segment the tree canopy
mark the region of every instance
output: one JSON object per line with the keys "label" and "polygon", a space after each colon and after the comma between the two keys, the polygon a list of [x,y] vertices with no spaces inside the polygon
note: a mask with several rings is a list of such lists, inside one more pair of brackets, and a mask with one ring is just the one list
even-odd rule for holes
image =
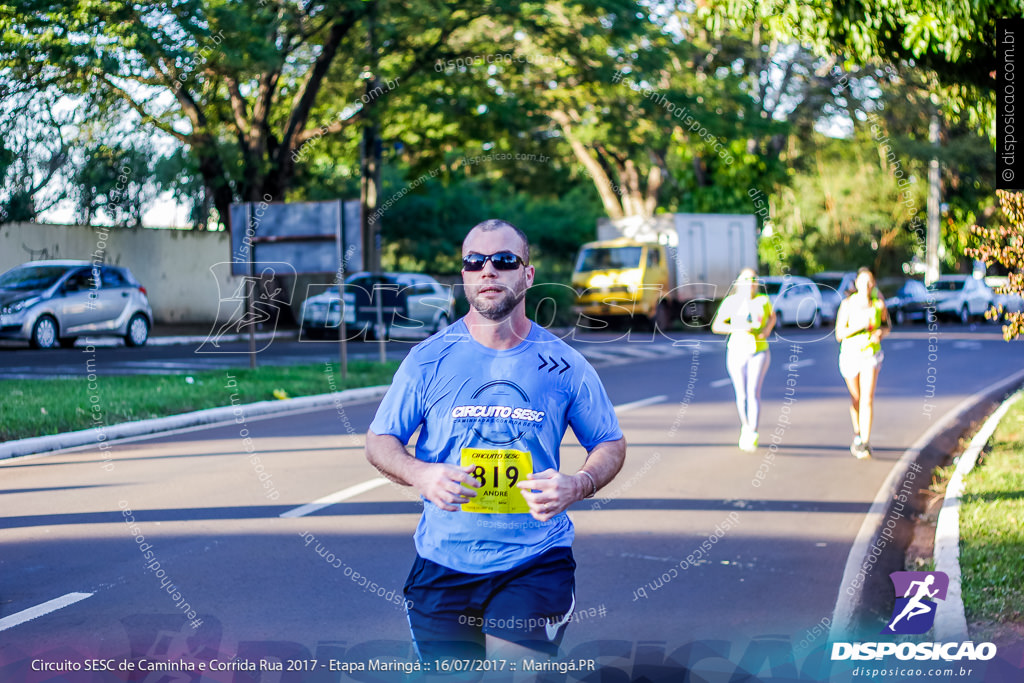
{"label": "tree canopy", "polygon": [[[334,199],[359,196],[364,126],[373,124],[383,160],[383,186],[377,200],[390,262],[444,273],[458,266],[439,257],[453,245],[453,226],[498,211],[535,224],[538,243],[561,260],[594,231],[594,218],[673,212],[752,213],[751,192],[770,197],[773,239],[785,241],[790,268],[839,267],[874,256],[893,264],[916,255],[924,202],[901,209],[905,192],[920,200],[927,159],[942,155],[948,267],[959,268],[972,224],[992,217],[993,166],[979,128],[955,109],[984,117],[993,99],[988,71],[996,52],[984,39],[1009,2],[927,8],[922,0],[885,2],[647,3],[630,0],[483,1],[445,0],[329,0],[302,4],[284,0],[166,0],[154,3],[18,0],[0,8],[0,221],[34,216],[57,201],[74,199],[79,218],[134,224],[159,191],[170,191],[191,206],[190,221],[204,228],[212,215],[223,225],[231,202]],[[942,125],[939,153],[927,138],[927,121],[949,94],[955,95]],[[875,128],[912,186],[900,186]]]}
{"label": "tree canopy", "polygon": [[983,131],[990,131],[994,118],[997,59],[996,19],[1024,17],[1024,0],[975,0],[971,2],[933,2],[929,0],[814,0],[795,2],[788,0],[768,0],[752,3],[745,0],[707,0],[701,3],[701,13],[710,27],[718,31],[731,24],[739,24],[763,31],[768,39],[810,45],[821,54],[838,54],[853,64],[905,63],[934,75],[938,86],[936,92],[953,112],[967,115],[972,125]]}

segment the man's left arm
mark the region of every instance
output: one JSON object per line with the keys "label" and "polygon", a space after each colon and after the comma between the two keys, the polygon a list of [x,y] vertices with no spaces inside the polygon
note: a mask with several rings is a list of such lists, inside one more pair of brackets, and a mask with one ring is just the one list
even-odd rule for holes
{"label": "man's left arm", "polygon": [[565,510],[573,503],[591,496],[610,482],[620,470],[625,459],[626,447],[626,440],[622,437],[616,440],[602,442],[589,451],[587,459],[579,471],[570,476],[550,468],[541,472],[528,475],[527,480],[517,484],[528,504],[532,516],[539,521],[547,521]]}

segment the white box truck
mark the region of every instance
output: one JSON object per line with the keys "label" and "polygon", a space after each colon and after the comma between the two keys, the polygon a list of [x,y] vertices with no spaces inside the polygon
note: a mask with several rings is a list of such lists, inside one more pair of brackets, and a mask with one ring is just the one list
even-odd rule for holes
{"label": "white box truck", "polygon": [[582,245],[571,277],[576,296],[576,310],[582,323],[620,319],[644,319],[661,329],[668,329],[672,322],[683,317],[709,320],[740,270],[746,267],[757,268],[757,223],[754,214],[659,214],[649,218],[599,219],[597,229],[598,240]]}

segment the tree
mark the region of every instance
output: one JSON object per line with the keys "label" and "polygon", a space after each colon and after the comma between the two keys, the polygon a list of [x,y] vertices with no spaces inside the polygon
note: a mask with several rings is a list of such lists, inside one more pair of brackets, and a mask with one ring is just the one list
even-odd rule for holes
{"label": "tree", "polygon": [[[744,34],[716,36],[694,24],[689,14],[644,6],[641,13],[612,12],[613,3],[592,2],[534,19],[531,27],[513,25],[494,32],[498,52],[530,53],[542,57],[526,63],[517,60],[466,67],[455,60],[447,71],[439,127],[456,118],[465,122],[457,134],[483,140],[489,132],[495,149],[549,150],[553,142],[560,147],[551,166],[592,185],[608,216],[650,215],[657,211],[745,211],[749,186],[772,187],[786,178],[791,138],[803,123],[809,127],[852,100],[833,93],[844,74],[834,63],[777,43],[762,44]],[[519,165],[517,175],[540,170],[535,166]],[[457,149],[461,145],[450,137],[443,142]],[[473,103],[487,114],[474,117]]]}
{"label": "tree", "polygon": [[151,181],[157,163],[152,148],[147,145],[117,147],[102,143],[98,143],[84,151],[88,161],[77,169],[73,181],[77,189],[77,222],[89,225],[101,210],[116,226],[141,227],[143,214],[156,198],[157,189]]}
{"label": "tree", "polygon": [[760,244],[761,259],[772,273],[808,274],[824,270],[848,270],[867,265],[879,276],[900,273],[902,265],[916,254],[923,255],[917,233],[922,232],[925,192],[921,184],[912,181],[916,167],[908,165],[908,160],[895,154],[890,158],[866,125],[862,125],[851,139],[833,140],[819,137],[816,150],[808,154],[805,163],[800,164],[788,186],[779,189],[774,198],[771,227],[762,237]]}
{"label": "tree", "polygon": [[950,111],[966,113],[976,130],[989,131],[994,121],[996,57],[996,18],[1001,17],[1020,17],[1024,12],[1022,0],[976,0],[972,2],[932,2],[928,0],[905,0],[895,3],[885,0],[812,0],[801,2],[774,0],[753,3],[730,0],[705,0],[700,3],[702,17],[713,30],[719,31],[732,24],[747,26],[761,25],[769,35],[781,41],[809,44],[821,54],[839,54],[862,66],[880,62],[907,63],[934,74],[937,81],[936,94],[941,94]]}
{"label": "tree", "polygon": [[0,222],[29,222],[67,197],[67,190],[58,188],[67,177],[73,142],[67,129],[72,123],[73,113],[55,114],[55,97],[52,93],[30,92],[6,92],[0,99]]}
{"label": "tree", "polygon": [[[999,264],[1008,270],[1008,283],[1005,289],[1001,289],[999,293],[1011,293],[1020,296],[1024,295],[1024,193],[996,190],[1002,210],[1009,222],[1008,226],[991,228],[974,225],[972,229],[980,243],[978,247],[967,249],[968,255],[982,260],[988,265]],[[1002,312],[1004,316],[1003,336],[1008,341],[1020,337],[1024,332],[1024,312]],[[1001,313],[997,311],[988,311],[985,316],[992,317]]]}
{"label": "tree", "polygon": [[[175,139],[189,150],[223,224],[233,200],[284,199],[294,180],[295,165],[304,147],[325,136],[353,133],[372,108],[382,105],[384,92],[366,93],[364,82],[370,60],[366,54],[368,1],[342,0],[298,4],[280,0],[261,0],[257,3],[223,0],[147,3],[75,1],[57,5],[39,0],[20,0],[0,17],[0,71],[8,82],[81,95],[95,111],[131,111],[143,126]],[[450,39],[480,20],[500,23],[522,11],[526,3],[458,0],[419,0],[403,3],[374,0],[389,23],[381,35],[379,79],[403,86],[432,65]],[[483,53],[488,45],[482,41],[475,46]]]}

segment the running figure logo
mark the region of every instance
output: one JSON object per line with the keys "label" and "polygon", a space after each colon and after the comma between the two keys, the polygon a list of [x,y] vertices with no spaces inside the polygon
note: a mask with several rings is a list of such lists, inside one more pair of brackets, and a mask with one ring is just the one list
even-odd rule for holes
{"label": "running figure logo", "polygon": [[889,575],[894,586],[896,601],[890,622],[882,632],[884,634],[923,634],[932,628],[937,607],[935,600],[945,600],[949,584],[948,576],[943,572],[894,572]]}

